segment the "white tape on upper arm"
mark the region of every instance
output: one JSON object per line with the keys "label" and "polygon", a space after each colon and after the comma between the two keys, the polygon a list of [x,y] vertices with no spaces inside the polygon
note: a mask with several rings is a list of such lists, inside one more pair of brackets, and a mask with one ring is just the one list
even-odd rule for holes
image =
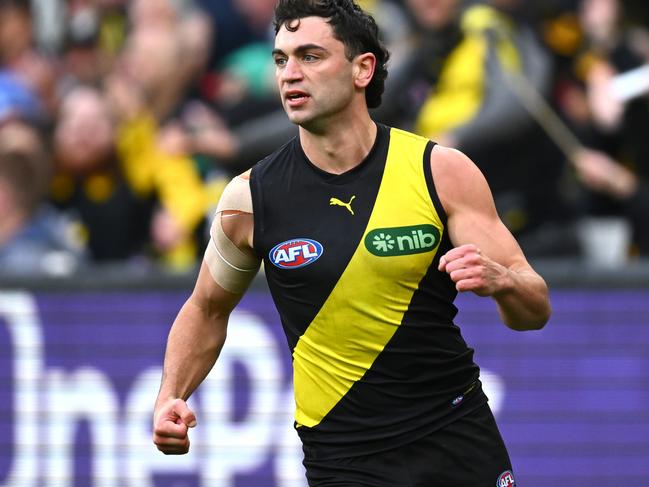
{"label": "white tape on upper arm", "polygon": [[[243,251],[228,237],[223,228],[222,221],[224,211],[231,211],[252,214],[252,201],[248,179],[238,175],[226,187],[217,207],[216,213],[210,231],[210,239],[205,253],[204,260],[215,282],[228,291],[235,293],[243,293],[258,271],[260,264],[260,259]],[[236,213],[233,218],[237,217]]]}
{"label": "white tape on upper arm", "polygon": [[231,180],[224,190],[217,206],[216,213],[227,211],[237,211],[247,213],[253,213],[253,207],[249,181],[250,180],[241,176],[237,176]]}

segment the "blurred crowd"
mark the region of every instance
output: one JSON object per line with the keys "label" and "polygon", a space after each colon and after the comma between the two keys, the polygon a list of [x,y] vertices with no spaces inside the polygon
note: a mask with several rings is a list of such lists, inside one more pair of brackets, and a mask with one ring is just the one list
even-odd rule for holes
{"label": "blurred crowd", "polygon": [[[213,208],[229,178],[246,169],[297,133],[284,115],[274,83],[272,15],[276,0],[0,0],[0,273],[69,273],[95,264],[117,262],[143,269],[153,265],[181,271],[193,268],[202,254]],[[649,8],[644,0],[362,0],[358,3],[375,16],[391,55],[383,105],[372,113],[377,121],[409,130],[464,151],[478,164],[492,187],[498,211],[530,257],[582,257],[585,243],[579,224],[594,217],[624,222],[629,231],[623,250],[625,259],[649,255],[649,57]],[[606,234],[620,227],[603,227],[585,237],[607,246]]]}

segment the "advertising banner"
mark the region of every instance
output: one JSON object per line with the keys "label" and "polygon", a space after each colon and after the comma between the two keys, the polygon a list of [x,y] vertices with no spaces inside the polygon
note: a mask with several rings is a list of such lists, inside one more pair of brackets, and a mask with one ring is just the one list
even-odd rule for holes
{"label": "advertising banner", "polygon": [[[292,426],[291,364],[286,341],[269,294],[261,290],[249,293],[231,316],[226,344],[214,369],[189,402],[198,416],[198,426],[191,430],[191,452],[183,456],[166,456],[157,451],[151,440],[152,408],[160,382],[165,344],[169,327],[188,294],[176,291],[35,293],[0,291],[0,486],[15,487],[41,486],[305,487],[300,443]],[[536,486],[565,485],[578,486],[649,485],[649,291],[567,291],[553,293],[554,315],[549,325],[541,332],[516,333],[500,323],[493,300],[462,294],[456,303],[461,310],[456,320],[470,346],[474,347],[486,390],[512,457],[517,485]]]}

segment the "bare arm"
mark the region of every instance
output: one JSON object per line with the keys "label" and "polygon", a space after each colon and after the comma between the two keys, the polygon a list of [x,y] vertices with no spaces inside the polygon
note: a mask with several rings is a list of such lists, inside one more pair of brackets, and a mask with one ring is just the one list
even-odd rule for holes
{"label": "bare arm", "polygon": [[455,283],[458,291],[471,291],[481,296],[492,296],[496,302],[503,322],[509,327],[516,330],[528,330],[542,328],[548,320],[551,312],[546,283],[531,267],[515,239],[499,218],[486,180],[472,161],[459,151],[436,146],[431,155],[431,166],[437,190],[448,217],[447,225],[450,239],[455,247],[440,258],[439,270],[447,272]]}
{"label": "bare arm", "polygon": [[227,292],[214,283],[205,264],[203,264],[194,291],[180,310],[170,330],[165,354],[162,384],[156,401],[154,419],[154,441],[160,450],[168,454],[185,454],[189,448],[189,440],[186,428],[196,426],[196,416],[184,403],[207,375],[216,361],[225,340],[228,316],[240,297]]}
{"label": "bare arm", "polygon": [[[213,246],[205,255],[194,290],[179,312],[170,330],[165,356],[162,382],[155,406],[153,440],[159,450],[167,454],[185,454],[189,449],[188,428],[196,425],[196,418],[185,402],[210,371],[219,355],[225,340],[227,325],[230,314],[241,298],[254,273],[227,264],[225,260],[231,255],[240,260],[244,253],[252,264],[252,270],[256,272],[255,264],[259,263],[251,248],[253,225],[252,213],[229,210],[217,211],[216,218],[221,234],[214,232],[208,245]],[[231,183],[228,198],[222,197],[222,202],[228,199],[227,207],[236,206],[240,200],[237,192],[250,186]],[[218,244],[226,238],[230,246]]]}

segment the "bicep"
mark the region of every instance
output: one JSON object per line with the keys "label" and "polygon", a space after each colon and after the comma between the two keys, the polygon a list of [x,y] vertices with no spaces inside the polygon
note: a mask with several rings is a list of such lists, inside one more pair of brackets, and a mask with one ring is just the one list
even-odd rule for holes
{"label": "bicep", "polygon": [[248,286],[258,271],[261,261],[252,248],[252,239],[254,224],[249,184],[248,180],[238,176],[226,188],[217,208],[210,232],[210,237],[203,261],[215,283],[225,290],[235,294],[242,294]]}
{"label": "bicep", "polygon": [[441,147],[441,156],[436,161],[441,163],[433,166],[433,173],[441,200],[447,213],[447,229],[450,240],[455,247],[466,244],[474,244],[490,258],[507,267],[519,267],[528,265],[518,243],[499,217],[488,183],[476,165],[461,152]]}
{"label": "bicep", "polygon": [[193,305],[200,309],[203,314],[216,321],[227,318],[243,296],[243,292],[234,293],[226,290],[216,282],[206,262],[204,260],[201,265],[198,277],[190,299]]}
{"label": "bicep", "polygon": [[[527,266],[526,260],[516,240],[500,219],[494,209],[493,213],[485,208],[475,207],[449,217],[448,226],[449,235],[454,247],[470,243],[475,245],[490,258],[502,265],[509,268]],[[481,198],[475,198],[477,202]]]}

